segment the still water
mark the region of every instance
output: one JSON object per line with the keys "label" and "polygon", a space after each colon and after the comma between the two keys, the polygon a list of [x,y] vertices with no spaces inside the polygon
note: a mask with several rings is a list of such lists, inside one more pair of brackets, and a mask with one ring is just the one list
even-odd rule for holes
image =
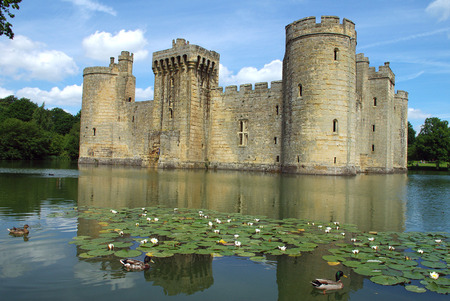
{"label": "still water", "polygon": [[[66,163],[30,162],[3,162],[0,166],[0,227],[6,230],[0,233],[0,292],[10,300],[80,300],[96,298],[100,300],[117,300],[125,298],[136,298],[190,300],[327,300],[444,300],[445,296],[432,293],[418,294],[406,291],[402,286],[386,287],[371,283],[368,279],[340,266],[349,276],[343,290],[324,296],[314,291],[308,283],[316,277],[333,277],[337,268],[328,266],[321,257],[327,253],[327,246],[321,246],[310,254],[306,253],[299,257],[282,256],[273,261],[258,263],[239,257],[224,257],[214,258],[204,255],[186,255],[160,260],[156,263],[157,267],[145,272],[125,272],[116,258],[84,259],[78,257],[79,251],[75,245],[67,243],[78,235],[97,235],[101,227],[95,221],[73,218],[49,217],[49,214],[77,206],[91,206],[111,208],[134,208],[160,206],[167,207],[209,209],[225,212],[265,216],[278,219],[297,218],[326,222],[333,221],[356,224],[361,231],[448,231],[450,224],[450,177],[448,173],[412,173],[400,175],[359,175],[355,177],[315,176],[300,176],[237,172],[189,171],[183,170],[167,171],[104,166],[77,166]],[[28,240],[9,236],[6,228],[25,224],[32,226]]]}

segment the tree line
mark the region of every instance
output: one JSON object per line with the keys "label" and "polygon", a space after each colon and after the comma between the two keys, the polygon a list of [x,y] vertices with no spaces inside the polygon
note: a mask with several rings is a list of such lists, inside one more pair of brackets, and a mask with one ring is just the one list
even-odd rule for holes
{"label": "tree line", "polygon": [[435,162],[437,167],[441,164],[450,161],[450,130],[448,121],[440,119],[436,117],[430,117],[432,118],[427,118],[418,135],[416,137],[416,132],[408,121],[408,161],[416,160],[417,161],[430,161]]}
{"label": "tree line", "polygon": [[12,95],[7,97],[0,99],[0,159],[7,160],[23,160],[44,159],[52,157],[68,158],[74,160],[78,158],[79,152],[80,112],[74,116],[60,108],[46,109],[44,103],[40,106],[26,98],[18,98]]}

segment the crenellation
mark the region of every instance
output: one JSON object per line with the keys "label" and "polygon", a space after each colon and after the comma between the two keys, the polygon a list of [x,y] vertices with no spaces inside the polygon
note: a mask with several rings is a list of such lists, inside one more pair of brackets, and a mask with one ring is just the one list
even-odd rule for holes
{"label": "crenellation", "polygon": [[162,168],[204,168],[250,170],[316,174],[353,175],[359,172],[402,172],[406,171],[407,133],[407,112],[408,92],[401,90],[395,91],[395,76],[387,62],[377,69],[369,66],[369,59],[362,53],[356,54],[356,36],[355,25],[352,21],[334,16],[322,16],[319,23],[311,16],[286,25],[286,44],[282,80],[277,81],[219,87],[219,54],[179,38],[173,40],[171,49],[154,52],[151,67],[155,75],[154,100],[134,103],[135,79],[132,74],[133,54],[123,50],[116,64],[114,57],[110,58],[109,67],[89,67],[84,69],[83,94],[80,139],[80,163],[117,164],[151,166]]}

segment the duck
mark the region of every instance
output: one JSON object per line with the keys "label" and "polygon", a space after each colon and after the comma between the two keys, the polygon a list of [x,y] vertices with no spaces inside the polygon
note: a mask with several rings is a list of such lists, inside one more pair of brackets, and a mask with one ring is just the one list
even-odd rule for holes
{"label": "duck", "polygon": [[154,263],[150,256],[146,256],[143,261],[138,260],[134,259],[121,259],[120,261],[124,268],[125,268],[129,271],[140,271],[147,270],[151,267],[149,263]]}
{"label": "duck", "polygon": [[18,228],[14,227],[11,229],[7,229],[11,235],[18,236],[28,235],[29,233],[28,227],[29,228],[30,228],[29,225],[25,224],[23,228]]}
{"label": "duck", "polygon": [[338,290],[343,288],[344,286],[341,280],[340,279],[342,276],[346,278],[348,277],[341,271],[338,271],[335,276],[336,281],[329,280],[325,279],[316,279],[311,282],[311,283],[315,288],[323,290],[324,293],[329,290]]}

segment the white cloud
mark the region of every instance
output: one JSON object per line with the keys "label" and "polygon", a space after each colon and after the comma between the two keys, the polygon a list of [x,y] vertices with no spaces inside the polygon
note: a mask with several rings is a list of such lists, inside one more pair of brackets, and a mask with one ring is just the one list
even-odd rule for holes
{"label": "white cloud", "polygon": [[58,81],[69,75],[74,75],[79,71],[73,59],[63,52],[55,50],[46,50],[46,45],[42,43],[33,41],[24,36],[16,35],[13,40],[4,40],[0,45],[0,53],[3,53],[0,57],[0,73],[4,76],[10,76],[16,79],[27,79],[25,80],[35,79],[51,81]]}
{"label": "white cloud", "polygon": [[144,36],[144,32],[139,29],[134,31],[130,30],[131,31],[122,30],[114,35],[108,32],[100,32],[98,31],[84,39],[82,43],[86,56],[98,60],[104,61],[109,59],[109,57],[116,57],[124,50],[134,53],[134,60],[146,59],[148,52],[145,47],[148,43]]}
{"label": "white cloud", "polygon": [[63,0],[69,2],[70,2],[84,10],[89,11],[91,11],[96,12],[94,11],[102,12],[115,16],[117,15],[117,12],[111,7],[104,5],[93,0]]}
{"label": "white cloud", "polygon": [[282,76],[282,60],[275,60],[267,64],[265,64],[263,68],[259,69],[252,67],[245,67],[240,70],[236,75],[226,67],[220,64],[219,69],[219,80],[223,86],[244,84],[248,83],[267,82],[278,80],[281,80]]}
{"label": "white cloud", "polygon": [[421,71],[416,73],[407,75],[397,77],[396,80],[397,83],[402,82],[403,82],[417,78],[423,74],[425,73],[425,71]]}
{"label": "white cloud", "polygon": [[443,21],[447,20],[450,16],[450,0],[436,0],[429,4],[425,11],[429,14],[434,17],[437,17],[439,21]]}
{"label": "white cloud", "polygon": [[431,117],[431,114],[428,114],[423,112],[419,109],[415,109],[410,107],[409,109],[408,107],[408,119],[410,120],[421,119],[425,119]]}
{"label": "white cloud", "polygon": [[152,86],[149,87],[145,89],[140,88],[136,88],[135,95],[136,100],[141,101],[152,100],[154,96],[154,91]]}
{"label": "white cloud", "polygon": [[50,91],[45,91],[38,88],[34,88],[28,87],[21,89],[17,91],[16,96],[19,98],[25,97],[36,103],[40,105],[45,101],[45,107],[49,109],[57,107],[70,111],[70,108],[76,109],[70,113],[76,113],[81,108],[82,92],[82,86],[74,85],[70,86],[65,86],[62,90],[57,87],[53,87]]}
{"label": "white cloud", "polygon": [[4,98],[11,95],[14,95],[14,91],[10,90],[0,87],[0,98]]}

